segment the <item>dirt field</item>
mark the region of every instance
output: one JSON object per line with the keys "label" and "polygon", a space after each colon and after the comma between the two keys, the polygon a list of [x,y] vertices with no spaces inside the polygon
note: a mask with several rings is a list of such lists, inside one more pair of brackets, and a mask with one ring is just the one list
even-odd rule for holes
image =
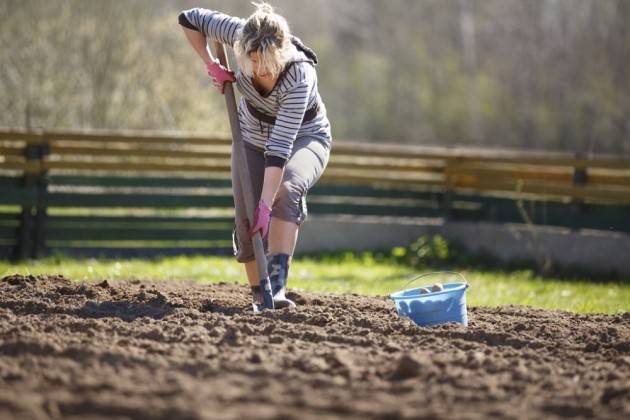
{"label": "dirt field", "polygon": [[630,312],[619,316],[581,315],[517,307],[469,308],[469,328],[450,325],[425,330],[397,316],[392,302],[387,299],[302,293],[293,295],[300,308],[252,315],[245,287],[230,284],[208,285],[126,282],[81,285],[60,277],[9,276],[0,280],[0,418],[76,418],[227,419],[304,418],[480,418],[485,417],[528,418],[573,417],[630,418]]}

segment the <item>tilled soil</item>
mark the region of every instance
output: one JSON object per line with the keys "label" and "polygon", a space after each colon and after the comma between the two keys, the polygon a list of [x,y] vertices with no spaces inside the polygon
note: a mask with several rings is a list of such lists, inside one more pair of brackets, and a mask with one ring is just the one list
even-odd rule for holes
{"label": "tilled soil", "polygon": [[247,288],[232,284],[202,285],[187,283],[109,282],[82,284],[57,276],[10,276],[0,279],[0,418],[67,418],[84,419],[107,418],[193,419],[338,418],[543,418],[564,417],[630,418],[630,313],[615,316],[587,315],[539,310],[523,307],[469,308],[469,328],[450,325],[425,329],[397,316],[393,303],[386,298],[299,293],[291,294],[300,307],[254,315],[250,308]]}

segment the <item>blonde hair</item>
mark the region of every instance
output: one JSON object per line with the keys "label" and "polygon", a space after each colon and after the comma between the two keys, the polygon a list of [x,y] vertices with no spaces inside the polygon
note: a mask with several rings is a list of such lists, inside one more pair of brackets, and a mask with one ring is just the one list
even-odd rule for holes
{"label": "blonde hair", "polygon": [[288,23],[283,17],[275,13],[273,7],[266,2],[261,3],[252,3],[256,8],[255,12],[249,17],[237,35],[234,45],[235,56],[242,72],[251,77],[254,71],[252,62],[249,55],[254,52],[259,52],[261,56],[257,72],[263,69],[277,77],[296,52],[290,40],[291,36]]}

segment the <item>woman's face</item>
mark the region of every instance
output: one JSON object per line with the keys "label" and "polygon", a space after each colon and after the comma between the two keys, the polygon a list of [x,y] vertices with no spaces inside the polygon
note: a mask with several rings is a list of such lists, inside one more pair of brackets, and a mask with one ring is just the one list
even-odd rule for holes
{"label": "woman's face", "polygon": [[249,54],[250,59],[252,64],[252,70],[254,77],[260,79],[264,79],[268,80],[273,78],[272,74],[265,68],[260,66],[261,61],[262,63],[262,58],[260,52],[256,51]]}

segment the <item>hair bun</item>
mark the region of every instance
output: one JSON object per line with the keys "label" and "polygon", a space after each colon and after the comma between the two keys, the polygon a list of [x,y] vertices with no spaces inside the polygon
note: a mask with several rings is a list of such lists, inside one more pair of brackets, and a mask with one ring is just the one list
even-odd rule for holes
{"label": "hair bun", "polygon": [[256,8],[256,13],[273,14],[274,10],[272,6],[266,2],[256,3],[252,3]]}

